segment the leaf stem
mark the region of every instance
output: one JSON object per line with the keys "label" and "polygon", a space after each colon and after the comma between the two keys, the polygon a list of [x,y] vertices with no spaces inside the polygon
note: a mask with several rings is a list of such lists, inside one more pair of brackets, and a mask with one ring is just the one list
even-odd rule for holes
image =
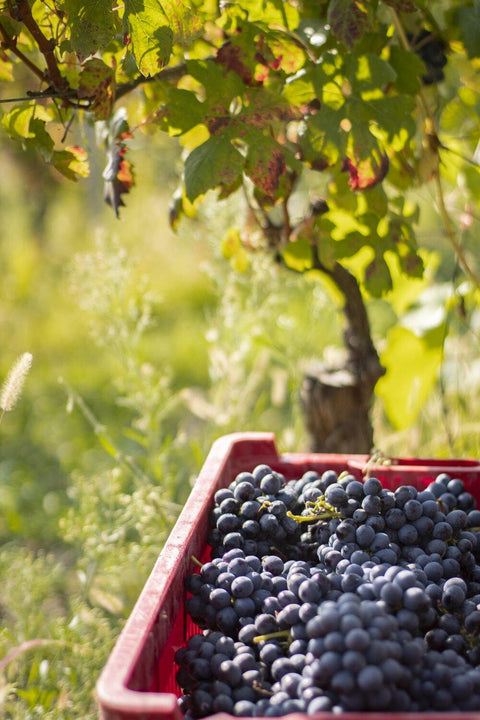
{"label": "leaf stem", "polygon": [[473,284],[480,288],[480,279],[477,275],[471,268],[466,258],[461,244],[458,242],[455,230],[446,207],[440,173],[436,171],[434,179],[437,193],[437,200],[439,213],[443,223],[445,232],[457,256],[460,265]]}
{"label": "leaf stem", "polygon": [[256,636],[252,639],[254,643],[266,642],[273,639],[283,639],[287,642],[289,640],[291,635],[289,629],[285,630],[281,630],[274,632],[266,634]]}

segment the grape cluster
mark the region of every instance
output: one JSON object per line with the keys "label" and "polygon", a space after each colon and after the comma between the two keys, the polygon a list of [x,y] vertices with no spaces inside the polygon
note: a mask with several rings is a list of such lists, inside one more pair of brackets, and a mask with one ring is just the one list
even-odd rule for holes
{"label": "grape cluster", "polygon": [[444,79],[444,68],[447,63],[446,51],[447,47],[445,41],[440,37],[425,29],[423,29],[415,35],[407,35],[409,41],[413,49],[423,61],[426,68],[426,72],[422,77],[423,84],[430,85],[440,82]]}
{"label": "grape cluster", "polygon": [[184,693],[179,702],[188,720],[222,712],[244,717],[273,717],[294,713],[379,711],[416,712],[445,710],[471,711],[480,705],[480,513],[462,481],[442,474],[423,491],[404,484],[393,491],[384,488],[378,479],[371,476],[362,482],[345,473],[307,471],[301,478],[290,481],[264,464],[249,473],[241,472],[229,487],[216,492],[208,539],[213,558],[186,579],[186,609],[201,630],[176,652],[177,680]]}

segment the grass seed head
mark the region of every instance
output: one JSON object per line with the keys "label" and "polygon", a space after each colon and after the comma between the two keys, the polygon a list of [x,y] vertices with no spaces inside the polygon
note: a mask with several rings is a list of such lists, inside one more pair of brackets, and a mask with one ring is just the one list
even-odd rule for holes
{"label": "grass seed head", "polygon": [[32,354],[27,352],[20,356],[11,368],[1,390],[0,397],[0,407],[2,414],[12,410],[15,406],[21,393],[25,379],[30,369],[32,361]]}

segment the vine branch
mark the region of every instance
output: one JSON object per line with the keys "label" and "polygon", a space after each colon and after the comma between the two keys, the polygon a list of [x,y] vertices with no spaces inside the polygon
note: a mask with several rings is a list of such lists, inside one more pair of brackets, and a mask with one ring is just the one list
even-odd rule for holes
{"label": "vine branch", "polygon": [[44,34],[33,16],[31,10],[28,0],[14,0],[14,2],[9,2],[11,17],[23,23],[32,36],[45,60],[47,67],[47,72],[42,74],[42,80],[48,80],[54,89],[61,92],[69,88],[67,80],[62,75],[60,71],[55,53],[56,41],[52,38],[48,39]]}
{"label": "vine branch", "polygon": [[165,68],[155,75],[146,77],[141,75],[129,82],[126,82],[117,86],[116,93],[116,98],[117,100],[128,94],[143,84],[161,81],[176,81],[183,77],[186,73],[186,63],[182,63],[172,67]]}
{"label": "vine branch", "polygon": [[19,50],[14,39],[9,37],[1,22],[0,25],[1,45],[3,49],[12,53],[33,73],[41,80],[44,81],[45,77],[44,72],[29,59],[23,52]]}

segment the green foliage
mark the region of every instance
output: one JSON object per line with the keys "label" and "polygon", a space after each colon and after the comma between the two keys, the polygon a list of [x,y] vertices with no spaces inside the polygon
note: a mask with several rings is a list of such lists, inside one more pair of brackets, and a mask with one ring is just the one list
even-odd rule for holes
{"label": "green foliage", "polygon": [[[417,107],[428,108],[421,80],[426,69],[414,36],[425,29],[449,47],[451,68],[478,55],[475,38],[478,3],[446,3],[431,13],[422,1],[396,0],[364,4],[354,0],[329,0],[314,11],[308,3],[299,8],[288,2],[244,2],[219,6],[209,0],[192,3],[128,0],[123,8],[106,1],[74,3],[63,0],[58,14],[36,1],[31,12],[6,10],[0,18],[5,37],[12,39],[6,48],[8,62],[21,63],[28,56],[30,70],[41,76],[45,67],[50,86],[47,93],[64,99],[61,109],[57,101],[16,105],[3,117],[3,126],[13,139],[38,148],[46,159],[70,176],[85,174],[86,166],[66,157],[51,133],[57,124],[67,127],[78,115],[97,122],[113,117],[116,100],[143,86],[147,101],[136,125],[139,129],[155,122],[171,135],[190,135],[185,164],[186,197],[192,202],[211,189],[219,189],[222,197],[235,192],[247,177],[254,185],[256,201],[266,209],[277,203],[287,203],[301,175],[311,168],[324,174],[337,185],[339,173],[348,172],[350,188],[344,192],[362,192],[382,182],[387,192],[383,210],[371,209],[368,241],[375,247],[374,292],[386,292],[390,285],[382,257],[386,248],[375,224],[392,213],[394,198],[402,188],[390,166],[409,168],[413,182],[422,153],[421,135],[439,131],[427,125],[433,115],[427,111],[426,127]],[[357,218],[362,212],[353,204],[348,213]],[[118,182],[123,182],[121,165],[116,169]],[[416,253],[413,232],[411,253]],[[134,180],[121,191],[128,192]]]}

